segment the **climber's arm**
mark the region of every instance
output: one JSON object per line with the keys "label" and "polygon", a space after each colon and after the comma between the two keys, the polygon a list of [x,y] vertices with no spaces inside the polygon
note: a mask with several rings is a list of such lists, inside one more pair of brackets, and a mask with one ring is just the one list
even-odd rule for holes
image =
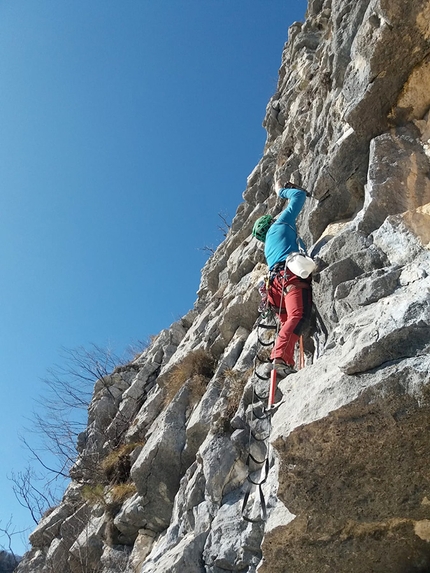
{"label": "climber's arm", "polygon": [[279,197],[289,200],[286,208],[285,208],[277,219],[277,221],[291,224],[295,221],[303,206],[306,199],[306,192],[299,189],[291,188],[281,188],[279,193]]}

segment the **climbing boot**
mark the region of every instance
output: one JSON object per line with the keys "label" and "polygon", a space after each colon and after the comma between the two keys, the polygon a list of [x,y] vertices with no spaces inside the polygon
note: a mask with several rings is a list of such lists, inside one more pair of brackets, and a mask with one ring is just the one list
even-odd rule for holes
{"label": "climbing boot", "polygon": [[277,373],[277,377],[278,379],[282,379],[289,375],[293,373],[296,373],[296,370],[290,365],[284,362],[283,360],[279,359],[275,359],[274,368],[276,369]]}
{"label": "climbing boot", "polygon": [[277,372],[277,379],[279,380],[284,378],[290,374],[297,372],[292,366],[287,364],[281,359],[275,359],[274,363],[272,362],[266,364],[264,370],[264,374],[266,378],[270,378],[271,371],[275,368]]}

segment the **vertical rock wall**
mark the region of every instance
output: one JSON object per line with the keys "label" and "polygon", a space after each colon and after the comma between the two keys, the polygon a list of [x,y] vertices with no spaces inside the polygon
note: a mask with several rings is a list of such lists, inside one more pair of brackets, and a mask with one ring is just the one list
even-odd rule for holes
{"label": "vertical rock wall", "polygon": [[[71,572],[114,573],[124,571],[140,573],[305,572],[401,573],[430,571],[429,375],[430,321],[430,2],[426,0],[310,0],[305,23],[292,24],[282,58],[277,90],[268,105],[265,121],[267,140],[262,160],[248,177],[247,186],[226,239],[204,267],[194,310],[160,334],[140,357],[96,384],[86,432],[79,441],[79,456],[62,503],[43,519],[31,536],[32,549],[17,568],[18,573]],[[320,318],[305,338],[306,367],[282,381],[268,436],[261,442],[250,440],[250,401],[255,391],[264,392],[265,383],[254,376],[255,354],[261,351],[257,333],[259,295],[255,284],[265,270],[262,248],[250,235],[255,218],[267,212],[277,214],[283,207],[271,188],[275,173],[313,191],[299,220],[300,233],[320,265],[314,276],[314,299]],[[247,457],[250,450],[255,459],[268,458],[268,470],[262,487],[268,519],[250,522],[241,518],[242,502],[249,485]],[[257,486],[249,497],[249,515],[261,516],[261,500]]]}

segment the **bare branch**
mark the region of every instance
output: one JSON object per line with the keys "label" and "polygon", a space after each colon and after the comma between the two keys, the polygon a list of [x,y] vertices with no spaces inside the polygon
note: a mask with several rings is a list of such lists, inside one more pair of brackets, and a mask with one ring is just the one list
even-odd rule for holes
{"label": "bare branch", "polygon": [[[54,498],[51,488],[46,488],[46,481],[43,476],[38,476],[32,467],[28,466],[23,472],[12,473],[9,479],[13,482],[12,488],[16,498],[20,505],[29,511],[32,519],[37,524],[47,509],[57,504],[60,499]],[[36,486],[39,481],[43,484],[41,488]]]}
{"label": "bare branch", "polygon": [[[48,508],[59,503],[59,493],[63,494],[65,481],[70,479],[70,470],[75,465],[78,456],[77,445],[78,436],[87,428],[88,407],[91,400],[95,383],[100,380],[104,389],[113,396],[110,389],[108,376],[120,362],[110,349],[105,349],[93,344],[88,350],[82,347],[74,349],[62,349],[63,364],[55,366],[48,371],[48,376],[43,380],[46,391],[37,401],[38,407],[32,416],[29,434],[37,434],[40,438],[35,447],[27,437],[21,437],[22,442],[30,454],[30,465],[22,472],[12,473],[13,491],[20,504],[28,510],[36,524]],[[41,469],[41,473],[36,473],[32,466],[33,462]]]}
{"label": "bare branch", "polygon": [[22,535],[28,532],[28,529],[17,531],[12,525],[12,516],[4,528],[0,526],[0,537],[6,537],[7,541],[7,546],[0,544],[1,548],[9,553],[10,559],[10,566],[16,568],[19,563],[19,559],[13,550],[12,545],[13,541],[13,537],[17,535]]}
{"label": "bare branch", "polygon": [[211,255],[215,253],[215,249],[213,247],[205,246],[204,247],[197,249],[199,250],[207,252],[209,252]]}
{"label": "bare branch", "polygon": [[221,213],[218,213],[218,215],[221,219],[223,224],[218,226],[218,228],[222,233],[224,237],[227,237],[228,231],[229,231],[231,227],[229,223],[227,221],[226,216]]}

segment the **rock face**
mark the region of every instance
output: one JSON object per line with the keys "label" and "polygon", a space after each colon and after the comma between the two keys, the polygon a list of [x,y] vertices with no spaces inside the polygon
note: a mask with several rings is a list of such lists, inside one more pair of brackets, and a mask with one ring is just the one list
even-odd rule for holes
{"label": "rock face", "polygon": [[[226,239],[204,266],[196,305],[185,317],[160,334],[138,359],[97,383],[90,408],[88,429],[79,441],[79,456],[62,504],[43,519],[30,539],[33,547],[16,570],[20,573],[71,572],[199,573],[246,572],[424,573],[430,570],[430,440],[427,434],[430,422],[430,0],[310,0],[305,22],[292,25],[282,58],[277,90],[268,105],[265,121],[267,140],[262,160],[248,177],[247,186]],[[299,231],[318,262],[312,288],[318,318],[304,338],[305,366],[279,384],[278,406],[269,418],[253,417],[252,396],[266,392],[267,383],[257,378],[253,367],[261,346],[257,332],[259,296],[256,285],[265,268],[262,247],[250,236],[254,220],[263,213],[278,214],[283,207],[271,187],[275,174],[313,191],[299,219]],[[250,486],[248,476],[258,483],[245,498],[245,520],[242,515],[242,503]]]}

